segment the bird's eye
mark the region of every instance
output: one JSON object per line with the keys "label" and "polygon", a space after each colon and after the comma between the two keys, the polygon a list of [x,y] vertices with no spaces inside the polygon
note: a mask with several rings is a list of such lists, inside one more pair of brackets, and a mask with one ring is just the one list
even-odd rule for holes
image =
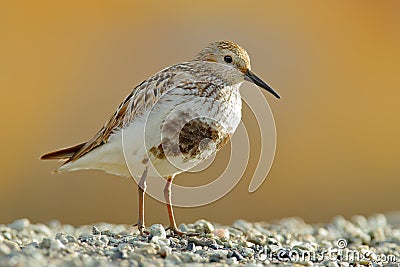
{"label": "bird's eye", "polygon": [[228,63],[232,63],[233,60],[231,56],[228,55],[224,57],[224,61]]}

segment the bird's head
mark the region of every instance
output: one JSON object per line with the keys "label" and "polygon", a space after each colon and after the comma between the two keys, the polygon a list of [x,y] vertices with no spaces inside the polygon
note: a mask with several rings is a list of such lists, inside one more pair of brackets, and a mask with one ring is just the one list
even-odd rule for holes
{"label": "bird's head", "polygon": [[250,58],[248,54],[245,49],[238,45],[230,41],[218,41],[210,44],[206,47],[197,55],[196,60],[213,62],[227,65],[236,69],[243,74],[243,79],[252,82],[271,93],[276,97],[281,98],[273,89],[254,74],[251,70]]}

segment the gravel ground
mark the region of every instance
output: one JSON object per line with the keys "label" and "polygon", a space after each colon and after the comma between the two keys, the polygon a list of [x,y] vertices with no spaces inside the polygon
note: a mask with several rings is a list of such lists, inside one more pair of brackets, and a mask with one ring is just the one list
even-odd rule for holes
{"label": "gravel ground", "polygon": [[400,266],[400,234],[399,215],[389,217],[380,214],[369,217],[355,216],[348,220],[337,216],[328,224],[311,225],[298,218],[287,218],[274,223],[261,222],[253,223],[242,220],[235,221],[231,226],[223,226],[200,220],[192,224],[180,225],[182,231],[196,231],[202,233],[197,237],[173,237],[159,224],[152,225],[149,229],[151,233],[148,237],[140,237],[133,226],[101,223],[76,227],[55,221],[44,224],[31,224],[28,219],[19,219],[8,225],[0,225],[0,266],[178,266],[227,266],[231,265],[246,266],[385,266]]}

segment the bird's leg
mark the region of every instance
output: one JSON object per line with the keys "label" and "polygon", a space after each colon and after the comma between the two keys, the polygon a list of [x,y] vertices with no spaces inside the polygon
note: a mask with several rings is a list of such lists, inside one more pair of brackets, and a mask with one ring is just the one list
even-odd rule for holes
{"label": "bird's leg", "polygon": [[146,179],[148,171],[148,167],[146,165],[146,169],[144,171],[138,184],[139,202],[139,215],[137,224],[136,224],[141,235],[144,236],[147,234],[149,234],[148,231],[145,230],[144,215],[144,202],[145,192],[147,187],[146,183]]}
{"label": "bird's leg", "polygon": [[172,177],[168,177],[167,180],[166,184],[164,188],[164,199],[165,197],[168,212],[170,224],[169,229],[174,232],[177,230],[176,223],[174,217],[173,210],[171,204],[171,188],[173,177],[171,176]]}
{"label": "bird's leg", "polygon": [[187,235],[188,236],[192,236],[199,235],[196,233],[186,233],[178,230],[174,217],[174,215],[171,203],[171,188],[173,177],[174,176],[171,176],[167,178],[167,182],[164,188],[164,195],[166,202],[168,213],[169,217],[170,225],[167,229],[168,229],[172,232],[171,233],[175,234],[179,236]]}

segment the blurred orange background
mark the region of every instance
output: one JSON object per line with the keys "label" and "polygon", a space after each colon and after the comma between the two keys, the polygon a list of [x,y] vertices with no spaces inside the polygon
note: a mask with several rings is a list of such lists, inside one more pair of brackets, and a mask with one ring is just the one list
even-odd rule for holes
{"label": "blurred orange background", "polygon": [[[247,190],[251,177],[251,170],[229,194],[215,203],[197,208],[175,208],[177,222],[191,222],[201,218],[226,224],[241,217],[251,221],[272,220],[288,216],[300,216],[309,222],[325,222],[335,215],[367,214],[399,210],[400,92],[400,1],[185,1],[0,1],[0,73],[2,128],[0,135],[2,141],[0,177],[0,223],[7,223],[21,217],[27,217],[36,223],[56,218],[64,223],[83,224],[104,221],[116,223],[134,223],[137,219],[137,188],[133,181],[96,171],[84,171],[59,175],[51,173],[60,163],[39,161],[39,156],[45,152],[87,140],[96,132],[135,85],[166,66],[191,59],[209,42],[227,39],[237,42],[249,51],[254,71],[276,89],[283,98],[278,101],[266,94],[275,117],[278,139],[275,160],[269,175],[259,190],[251,194]],[[166,209],[162,203],[146,198],[146,224],[168,222]],[[257,159],[257,126],[248,110],[244,108],[244,121],[254,129],[252,163]],[[176,183],[187,185],[201,182],[187,179],[188,173],[176,177]],[[219,168],[223,161],[223,152],[213,167]]]}

